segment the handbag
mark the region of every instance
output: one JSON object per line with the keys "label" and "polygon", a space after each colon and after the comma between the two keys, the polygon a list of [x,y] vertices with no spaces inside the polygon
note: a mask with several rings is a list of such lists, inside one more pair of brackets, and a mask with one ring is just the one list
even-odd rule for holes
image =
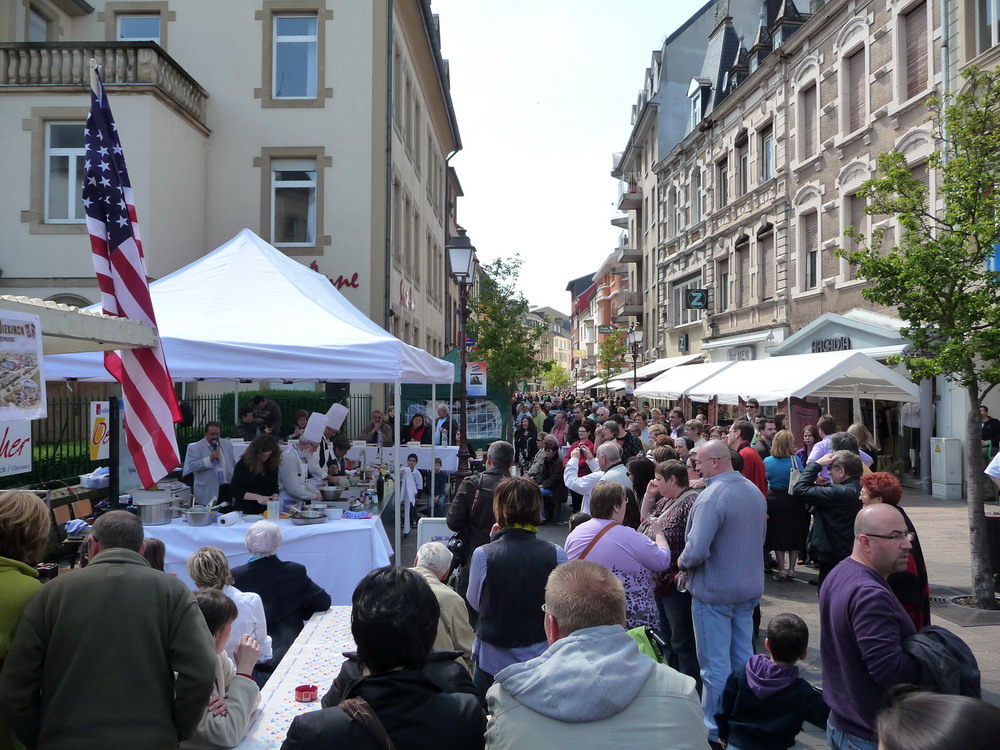
{"label": "handbag", "polygon": [[382,750],[395,750],[394,744],[372,708],[363,698],[357,697],[343,700],[338,705],[352,721],[356,722],[372,736]]}
{"label": "handbag", "polygon": [[792,464],[789,476],[789,491],[790,493],[799,479],[802,469],[797,455],[792,455]]}

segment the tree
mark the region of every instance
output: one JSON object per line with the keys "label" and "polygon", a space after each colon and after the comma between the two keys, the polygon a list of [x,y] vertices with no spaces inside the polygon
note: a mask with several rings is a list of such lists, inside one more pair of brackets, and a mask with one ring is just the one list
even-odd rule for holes
{"label": "tree", "polygon": [[840,251],[858,270],[858,276],[873,282],[861,295],[872,302],[897,307],[913,350],[891,359],[903,362],[915,380],[942,375],[966,391],[970,403],[965,432],[965,473],[970,531],[972,584],[977,607],[996,610],[988,546],[982,486],[983,468],[979,404],[1000,381],[1000,274],[987,269],[1000,238],[1000,190],[996,190],[1000,172],[1000,75],[971,68],[965,71],[966,86],[959,95],[928,100],[938,148],[928,161],[928,171],[935,174],[943,209],[939,214],[928,207],[927,188],[913,176],[902,154],[894,152],[879,155],[877,176],[865,183],[860,194],[868,199],[866,214],[897,218],[900,229],[899,241],[887,251],[883,247],[891,242],[886,227],[874,230],[869,241],[853,227],[846,234],[859,245],[854,252]]}
{"label": "tree", "polygon": [[540,375],[544,386],[549,390],[562,390],[568,387],[571,380],[569,372],[555,360],[548,360],[542,363]]}
{"label": "tree", "polygon": [[476,348],[483,361],[487,362],[489,380],[511,394],[519,383],[534,376],[540,365],[535,358],[538,351],[538,340],[544,329],[537,329],[525,324],[524,320],[529,308],[528,301],[517,288],[517,280],[522,262],[517,255],[511,260],[498,259],[483,267],[484,275],[480,277],[478,296],[470,301],[471,315],[468,326],[469,333],[476,341]]}
{"label": "tree", "polygon": [[599,376],[602,384],[606,389],[611,378],[622,370],[625,364],[624,358],[627,351],[626,332],[621,329],[617,329],[606,335],[599,347],[598,358]]}

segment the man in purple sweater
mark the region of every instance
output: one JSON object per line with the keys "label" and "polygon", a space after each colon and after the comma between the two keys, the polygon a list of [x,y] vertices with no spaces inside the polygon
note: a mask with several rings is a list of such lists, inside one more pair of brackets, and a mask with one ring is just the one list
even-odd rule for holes
{"label": "man in purple sweater", "polygon": [[895,506],[880,503],[866,506],[857,515],[854,527],[855,539],[851,556],[840,562],[826,578],[820,593],[821,645],[824,697],[831,710],[827,726],[827,738],[831,750],[877,750],[876,717],[885,692],[895,684],[918,682],[919,663],[903,651],[902,642],[915,632],[912,622],[886,583],[889,574],[906,570],[912,536]]}

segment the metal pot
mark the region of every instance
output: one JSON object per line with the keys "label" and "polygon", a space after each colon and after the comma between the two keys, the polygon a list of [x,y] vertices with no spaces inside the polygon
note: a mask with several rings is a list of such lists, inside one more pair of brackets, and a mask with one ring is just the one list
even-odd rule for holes
{"label": "metal pot", "polygon": [[325,512],[308,510],[304,511],[298,511],[290,516],[293,525],[311,525],[324,523],[327,519]]}
{"label": "metal pot", "polygon": [[320,490],[323,500],[328,502],[336,500],[340,498],[344,488],[338,487],[326,486],[320,488]]}
{"label": "metal pot", "polygon": [[187,523],[192,526],[207,526],[213,521],[213,508],[206,506],[195,506],[189,509],[180,509],[182,513],[186,516]]}
{"label": "metal pot", "polygon": [[133,505],[137,508],[139,517],[143,525],[151,526],[156,525],[165,525],[171,523],[171,505],[172,499],[170,496],[161,498],[155,498],[133,499]]}

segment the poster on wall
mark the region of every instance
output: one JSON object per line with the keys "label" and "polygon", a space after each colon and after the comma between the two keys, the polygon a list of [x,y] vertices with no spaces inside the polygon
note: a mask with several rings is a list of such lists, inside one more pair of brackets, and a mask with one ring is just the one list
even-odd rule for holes
{"label": "poster on wall", "polygon": [[90,431],[89,456],[91,461],[109,459],[110,430],[109,425],[109,401],[91,401],[90,406]]}
{"label": "poster on wall", "polygon": [[31,421],[5,422],[0,425],[0,476],[30,472],[32,468]]}
{"label": "poster on wall", "polygon": [[466,395],[472,397],[483,397],[487,395],[487,362],[467,362],[467,370]]}
{"label": "poster on wall", "polygon": [[44,418],[47,413],[44,379],[42,373],[42,334],[39,317],[35,315],[0,310],[0,421],[14,421]]}

